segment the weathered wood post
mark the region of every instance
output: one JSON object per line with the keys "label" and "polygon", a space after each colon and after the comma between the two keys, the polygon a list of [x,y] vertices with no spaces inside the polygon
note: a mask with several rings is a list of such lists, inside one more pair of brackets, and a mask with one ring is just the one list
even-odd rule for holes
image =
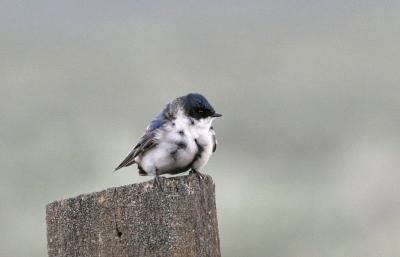
{"label": "weathered wood post", "polygon": [[162,179],[162,190],[154,186],[152,181],[109,189],[99,192],[82,195],[72,198],[54,202],[47,205],[46,215],[47,227],[48,257],[87,257],[91,256],[116,257],[161,257],[165,256],[172,257],[220,257],[219,241],[215,197],[215,187],[210,176],[206,176],[202,181],[195,175]]}

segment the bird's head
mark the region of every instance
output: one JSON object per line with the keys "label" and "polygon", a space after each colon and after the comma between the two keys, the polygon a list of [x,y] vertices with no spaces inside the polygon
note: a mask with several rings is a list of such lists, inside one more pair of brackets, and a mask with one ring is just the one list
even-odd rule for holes
{"label": "bird's head", "polygon": [[200,94],[196,93],[191,93],[187,95],[182,97],[184,110],[186,115],[195,119],[198,120],[210,118],[210,119],[219,117],[223,116],[221,114],[217,113],[205,97]]}

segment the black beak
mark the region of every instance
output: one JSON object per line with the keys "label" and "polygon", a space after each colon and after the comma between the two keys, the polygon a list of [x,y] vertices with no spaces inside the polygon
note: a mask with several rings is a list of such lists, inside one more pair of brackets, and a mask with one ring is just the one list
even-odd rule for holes
{"label": "black beak", "polygon": [[222,115],[223,114],[215,113],[212,115],[211,116],[211,117],[216,118],[217,117],[221,117]]}

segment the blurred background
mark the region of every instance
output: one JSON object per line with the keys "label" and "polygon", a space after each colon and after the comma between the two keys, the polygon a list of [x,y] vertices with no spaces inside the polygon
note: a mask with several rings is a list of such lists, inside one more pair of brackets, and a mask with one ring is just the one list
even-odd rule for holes
{"label": "blurred background", "polygon": [[269,256],[278,257],[341,256],[400,256],[400,84],[400,3],[396,1],[120,1],[4,1],[0,2],[0,176],[0,256],[46,256],[45,205],[51,201],[116,186],[143,181],[151,178],[139,177],[134,167],[115,173],[111,172],[136,142],[150,120],[172,99],[190,92],[201,92],[224,117],[213,123],[220,143],[217,151],[204,171],[215,178],[222,256],[246,257]]}

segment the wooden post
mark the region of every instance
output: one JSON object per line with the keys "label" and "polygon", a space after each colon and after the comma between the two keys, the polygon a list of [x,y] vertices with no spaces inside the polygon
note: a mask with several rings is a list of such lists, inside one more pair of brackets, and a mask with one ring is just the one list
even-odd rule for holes
{"label": "wooden post", "polygon": [[152,181],[109,189],[99,192],[81,195],[77,197],[54,202],[47,205],[46,211],[48,252],[48,257],[87,257],[91,256],[116,257],[195,257],[220,257],[218,229],[215,199],[215,187],[210,175],[201,180],[195,175],[177,177],[161,179],[162,189],[153,186]]}

